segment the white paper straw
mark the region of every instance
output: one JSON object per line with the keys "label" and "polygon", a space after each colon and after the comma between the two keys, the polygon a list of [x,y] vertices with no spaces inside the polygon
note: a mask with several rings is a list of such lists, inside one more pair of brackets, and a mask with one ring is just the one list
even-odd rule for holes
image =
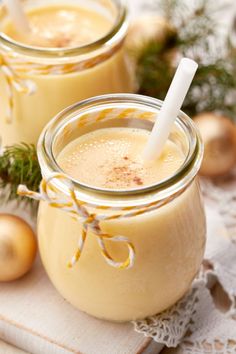
{"label": "white paper straw", "polygon": [[170,134],[173,125],[178,115],[191,84],[198,67],[198,64],[194,61],[187,58],[183,58],[180,63],[178,67],[165,99],[154,126],[147,144],[144,150],[143,157],[146,161],[155,159],[159,157]]}
{"label": "white paper straw", "polygon": [[18,31],[26,33],[30,31],[30,28],[28,20],[24,12],[23,7],[20,0],[3,0],[3,2],[7,9],[10,17],[15,26]]}

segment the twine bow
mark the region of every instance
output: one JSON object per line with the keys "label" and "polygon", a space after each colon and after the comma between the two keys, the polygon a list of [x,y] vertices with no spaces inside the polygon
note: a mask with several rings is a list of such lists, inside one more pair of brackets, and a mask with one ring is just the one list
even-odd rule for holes
{"label": "twine bow", "polygon": [[[50,177],[41,181],[39,193],[31,191],[24,185],[20,185],[18,188],[18,194],[21,196],[28,197],[38,201],[45,201],[52,207],[58,208],[69,213],[74,218],[79,221],[82,221],[82,232],[78,242],[78,246],[76,251],[68,265],[71,268],[78,262],[82,253],[89,228],[97,238],[98,244],[100,248],[101,252],[107,263],[113,267],[120,269],[128,269],[134,266],[135,258],[135,250],[133,245],[127,237],[117,235],[115,236],[102,232],[100,225],[100,221],[104,220],[109,221],[109,220],[122,219],[138,216],[155,210],[167,204],[183,193],[188,187],[188,185],[170,196],[162,200],[158,200],[150,203],[139,206],[119,207],[111,207],[86,203],[77,199],[73,184],[64,174],[58,173],[53,173]],[[126,245],[129,253],[127,259],[123,262],[118,262],[113,259],[107,250],[105,244],[105,239],[113,242],[122,243]],[[53,180],[62,180],[63,182],[68,188],[70,196],[69,197],[65,196],[60,197],[61,193],[51,182]],[[114,211],[114,214],[110,215],[102,215],[100,214],[102,210],[107,211]],[[88,210],[88,208],[92,208],[96,211],[91,214]],[[99,210],[99,213],[95,212]]]}
{"label": "twine bow", "polygon": [[[79,260],[83,250],[87,236],[89,228],[97,238],[97,239],[101,252],[107,263],[113,267],[121,269],[128,269],[134,266],[135,252],[134,247],[127,237],[121,236],[114,236],[102,232],[100,225],[100,220],[111,220],[118,217],[114,217],[101,215],[100,216],[95,213],[89,213],[86,207],[86,203],[78,200],[76,197],[75,191],[71,182],[62,174],[55,174],[47,179],[43,179],[40,185],[40,189],[39,193],[28,190],[26,186],[20,185],[18,188],[18,194],[22,196],[26,196],[39,201],[45,201],[51,206],[62,210],[71,214],[73,218],[83,223],[82,224],[82,232],[78,242],[78,246],[76,251],[72,258],[68,263],[68,267],[72,268]],[[123,262],[118,262],[113,259],[107,250],[105,244],[105,239],[113,242],[122,243],[126,245],[129,253],[127,259]],[[63,195],[64,196],[60,199],[59,191],[51,184],[53,179],[63,180],[63,181],[68,187],[70,194],[69,198]],[[104,207],[100,207],[104,210],[110,208]]]}
{"label": "twine bow", "polygon": [[6,122],[8,123],[12,123],[13,117],[14,102],[13,93],[13,88],[15,88],[17,92],[28,95],[30,95],[34,94],[36,90],[36,86],[33,81],[29,80],[22,79],[17,73],[11,66],[8,62],[4,55],[0,53],[0,66],[3,74],[6,80],[7,88],[7,93],[8,105],[6,113]]}

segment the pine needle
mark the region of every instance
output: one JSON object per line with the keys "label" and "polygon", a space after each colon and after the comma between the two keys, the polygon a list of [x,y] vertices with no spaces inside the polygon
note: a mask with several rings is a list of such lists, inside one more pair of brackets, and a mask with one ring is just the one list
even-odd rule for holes
{"label": "pine needle", "polygon": [[236,106],[235,102],[236,92],[236,64],[235,60],[236,52],[232,48],[230,42],[227,38],[221,41],[213,15],[217,10],[212,0],[197,0],[194,4],[190,4],[185,0],[155,0],[154,6],[175,30],[175,36],[173,32],[167,33],[165,42],[160,43],[151,41],[142,48],[137,58],[137,77],[139,84],[139,93],[158,98],[163,100],[166,94],[172,79],[179,56],[186,56],[196,60],[199,64],[199,68],[183,107],[184,111],[192,117],[201,112],[206,111],[214,111],[226,115],[230,118],[236,119]]}
{"label": "pine needle", "polygon": [[25,184],[29,189],[34,191],[38,191],[39,185],[42,178],[40,168],[37,157],[36,149],[34,145],[30,145],[23,143],[11,146],[5,148],[2,155],[0,157],[0,187],[2,191],[1,200],[8,201],[16,199],[19,201],[23,200],[27,203],[34,204],[36,203],[32,203],[31,199],[19,197],[17,194],[17,189],[19,184]]}

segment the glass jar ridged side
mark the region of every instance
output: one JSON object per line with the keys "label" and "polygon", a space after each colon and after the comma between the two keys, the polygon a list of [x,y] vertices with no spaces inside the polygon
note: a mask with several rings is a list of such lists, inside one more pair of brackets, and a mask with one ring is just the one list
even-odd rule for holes
{"label": "glass jar ridged side", "polygon": [[[103,38],[93,41],[87,45],[71,48],[43,48],[31,46],[14,41],[4,33],[4,29],[9,20],[3,4],[0,8],[0,25],[1,29],[0,38],[0,93],[1,97],[0,116],[0,130],[4,145],[22,142],[31,143],[36,143],[43,128],[50,118],[69,105],[95,95],[117,92],[132,92],[134,85],[124,47],[124,40],[127,29],[127,13],[119,0],[93,0],[86,2],[79,0],[68,0],[65,6],[78,6],[84,9],[91,9],[109,17],[113,24],[111,30]],[[26,12],[52,6],[64,6],[66,1],[42,0],[27,0],[23,2]]]}
{"label": "glass jar ridged side", "polygon": [[[77,308],[96,317],[113,321],[127,321],[139,319],[156,314],[168,308],[181,298],[189,288],[200,267],[204,252],[206,227],[204,210],[196,176],[199,169],[203,154],[202,143],[191,119],[181,112],[171,133],[170,139],[182,149],[185,159],[178,171],[160,183],[147,187],[126,191],[100,189],[81,184],[67,176],[78,200],[86,207],[90,216],[96,212],[97,216],[102,216],[98,226],[102,232],[111,236],[110,240],[104,240],[106,251],[114,261],[122,264],[128,256],[129,250],[126,243],[113,242],[112,238],[122,234],[135,249],[135,258],[131,267],[118,268],[107,262],[101,250],[96,229],[88,225],[86,239],[79,261],[69,268],[66,265],[76,250],[84,225],[82,221],[76,220],[63,210],[49,206],[47,202],[40,202],[38,222],[39,247],[43,263],[51,281],[64,298]],[[79,136],[98,129],[110,127],[132,127],[151,130],[163,102],[150,98],[137,95],[107,95],[84,101],[63,111],[50,122],[42,134],[38,146],[38,154],[43,176],[47,179],[54,173],[62,173],[56,159],[64,147]],[[51,179],[52,186],[59,191],[60,199],[68,200],[71,194],[67,183],[62,179]],[[112,216],[123,213],[123,217],[106,219],[106,216]],[[124,215],[133,211],[139,211],[129,216]]]}

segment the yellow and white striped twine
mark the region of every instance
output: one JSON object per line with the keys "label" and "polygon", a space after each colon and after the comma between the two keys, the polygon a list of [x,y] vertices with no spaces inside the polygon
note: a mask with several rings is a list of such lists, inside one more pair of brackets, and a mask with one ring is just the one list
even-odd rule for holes
{"label": "yellow and white striped twine", "polygon": [[[127,237],[119,235],[114,236],[102,232],[100,225],[100,221],[108,220],[123,219],[133,217],[153,211],[162,206],[165,205],[174,199],[184,191],[182,190],[177,192],[168,198],[139,206],[121,207],[111,207],[87,203],[77,199],[73,183],[64,174],[58,173],[53,173],[50,177],[41,181],[39,193],[31,191],[25,186],[21,184],[18,188],[18,195],[28,197],[38,201],[45,201],[51,206],[67,212],[74,218],[82,223],[82,232],[78,242],[77,250],[68,264],[71,269],[79,260],[82,253],[87,236],[88,229],[90,229],[97,238],[98,244],[100,248],[102,255],[110,266],[120,269],[128,269],[134,266],[135,258],[135,250],[134,246]],[[126,245],[128,250],[128,256],[126,260],[122,262],[118,262],[113,259],[107,250],[105,244],[104,240],[108,240],[112,242],[122,243]],[[62,196],[60,191],[52,183],[53,180],[61,180],[67,187],[71,197]],[[107,211],[114,211],[114,215],[101,215],[102,210]],[[87,208],[93,208],[94,212],[90,213]]]}
{"label": "yellow and white striped twine", "polygon": [[6,115],[6,122],[10,124],[13,120],[14,102],[14,88],[19,93],[27,95],[31,95],[35,93],[37,89],[36,85],[30,76],[37,75],[60,75],[69,74],[82,71],[91,68],[108,59],[122,46],[123,42],[121,42],[109,50],[96,56],[73,63],[55,64],[46,64],[33,62],[26,60],[19,56],[16,52],[0,50],[0,68],[6,80],[6,85],[8,104]]}

